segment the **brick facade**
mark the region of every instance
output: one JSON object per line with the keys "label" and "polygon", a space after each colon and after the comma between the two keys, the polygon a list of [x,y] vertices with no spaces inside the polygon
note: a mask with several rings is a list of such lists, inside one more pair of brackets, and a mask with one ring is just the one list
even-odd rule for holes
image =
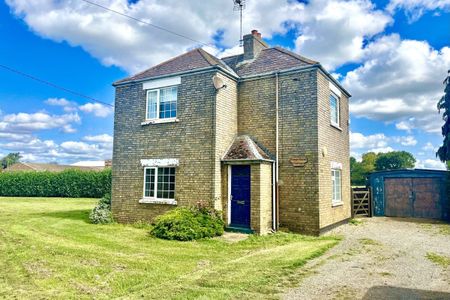
{"label": "brick facade", "polygon": [[[155,159],[172,158],[180,160],[176,172],[175,199],[180,207],[201,201],[211,203],[217,210],[222,210],[225,222],[228,223],[229,171],[228,163],[221,160],[237,135],[247,135],[272,158],[276,156],[275,119],[276,77],[274,73],[254,78],[235,78],[217,70],[193,72],[181,76],[181,83],[178,87],[177,112],[177,122],[141,125],[145,118],[146,93],[143,89],[143,84],[138,82],[118,85],[116,91],[114,134],[112,210],[115,218],[120,222],[133,222],[139,220],[152,220],[156,216],[174,207],[174,205],[150,204],[138,203],[143,196],[144,172],[140,159]],[[316,235],[329,226],[350,218],[349,123],[348,99],[343,91],[340,100],[340,128],[332,127],[330,121],[330,80],[317,66],[279,74],[279,222],[281,227],[297,232]],[[251,168],[251,229],[264,235],[272,230],[273,163],[269,160],[249,161]],[[342,167],[342,205],[332,206],[331,163],[339,163]],[[216,91],[212,83],[212,76],[219,76],[227,87]]]}
{"label": "brick facade", "polygon": [[214,146],[214,107],[216,92],[212,84],[204,84],[211,82],[211,78],[216,72],[201,73],[182,77],[178,90],[177,117],[179,122],[145,125],[140,125],[145,119],[146,94],[141,83],[127,85],[117,87],[116,93],[114,129],[113,172],[112,209],[115,219],[120,222],[132,222],[143,219],[149,220],[173,207],[172,205],[143,204],[138,202],[143,196],[143,168],[140,164],[141,159],[175,158],[179,160],[179,166],[176,170],[175,195],[178,205],[195,204],[199,201],[213,201],[212,196],[215,192],[215,166],[213,159],[215,155]]}

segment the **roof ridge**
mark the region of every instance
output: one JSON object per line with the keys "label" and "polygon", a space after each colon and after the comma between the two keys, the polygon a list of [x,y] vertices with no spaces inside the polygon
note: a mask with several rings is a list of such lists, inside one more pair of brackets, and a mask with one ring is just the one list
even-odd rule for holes
{"label": "roof ridge", "polygon": [[318,64],[319,62],[305,57],[293,52],[282,47],[277,46],[273,46],[275,47],[263,49],[263,51],[267,49],[273,49],[277,50],[281,52],[297,59],[304,62],[311,64]]}
{"label": "roof ridge", "polygon": [[198,48],[196,49],[199,53],[210,65],[215,66],[213,65],[218,65],[218,62],[213,59],[215,58],[214,56],[203,49],[202,48]]}

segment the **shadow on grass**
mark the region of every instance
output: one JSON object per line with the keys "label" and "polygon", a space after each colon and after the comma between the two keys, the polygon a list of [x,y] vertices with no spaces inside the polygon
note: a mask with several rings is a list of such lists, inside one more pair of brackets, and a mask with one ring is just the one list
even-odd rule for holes
{"label": "shadow on grass", "polygon": [[50,212],[36,213],[32,215],[46,218],[51,217],[49,218],[68,219],[78,221],[83,221],[83,222],[91,224],[89,217],[90,210],[70,210],[66,211],[56,211]]}
{"label": "shadow on grass", "polygon": [[392,286],[374,286],[369,289],[363,298],[364,300],[373,299],[387,299],[385,300],[394,299],[450,299],[450,293],[434,291],[415,289],[404,288]]}

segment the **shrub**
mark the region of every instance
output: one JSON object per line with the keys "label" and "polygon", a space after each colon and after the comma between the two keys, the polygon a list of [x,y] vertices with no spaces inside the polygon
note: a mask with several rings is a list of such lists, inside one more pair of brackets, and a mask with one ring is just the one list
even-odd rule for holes
{"label": "shrub", "polygon": [[111,210],[111,198],[110,194],[107,194],[99,200],[98,204],[91,212],[89,216],[89,218],[93,224],[107,224],[113,222],[113,220]]}
{"label": "shrub", "polygon": [[212,237],[222,235],[224,230],[224,223],[220,216],[219,212],[213,209],[204,207],[184,207],[174,209],[156,218],[154,226],[151,231],[151,234],[156,237],[164,239],[186,241]]}
{"label": "shrub", "polygon": [[94,171],[66,170],[62,172],[32,172],[28,171],[14,172],[4,172],[0,173],[0,196],[23,197],[69,197],[76,198],[80,197],[99,198],[111,191],[111,169],[109,168],[102,171]]}

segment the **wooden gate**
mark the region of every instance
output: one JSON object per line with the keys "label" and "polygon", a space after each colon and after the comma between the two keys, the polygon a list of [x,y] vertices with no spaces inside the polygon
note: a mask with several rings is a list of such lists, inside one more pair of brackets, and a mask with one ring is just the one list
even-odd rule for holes
{"label": "wooden gate", "polygon": [[370,188],[366,187],[353,187],[352,190],[352,217],[371,217],[372,215],[371,193]]}

